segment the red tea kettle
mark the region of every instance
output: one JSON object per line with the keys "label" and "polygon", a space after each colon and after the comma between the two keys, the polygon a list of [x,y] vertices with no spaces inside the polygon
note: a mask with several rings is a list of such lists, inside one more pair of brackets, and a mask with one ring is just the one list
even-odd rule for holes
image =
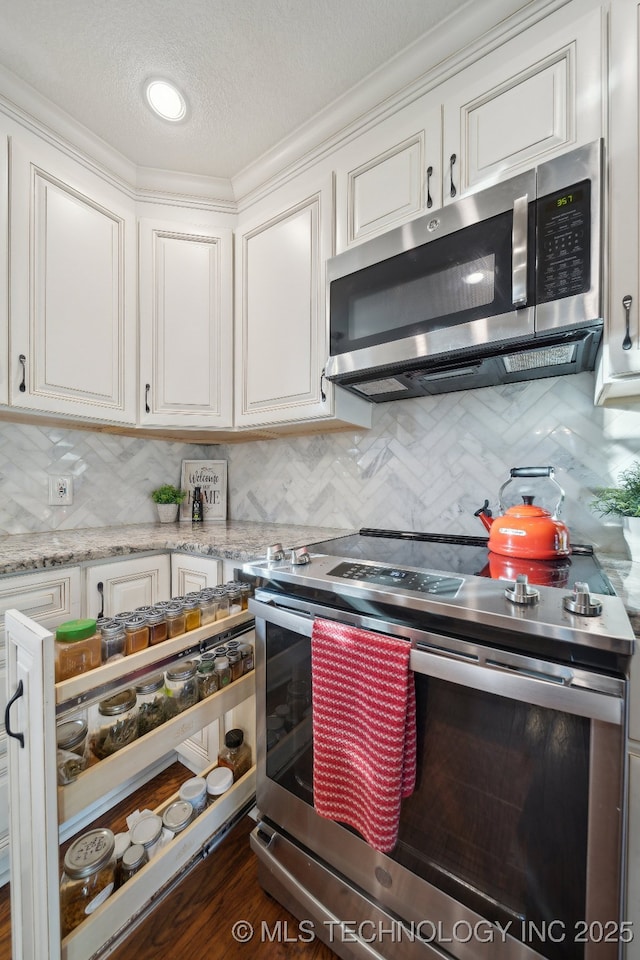
{"label": "red tea kettle", "polygon": [[[487,501],[475,512],[489,532],[488,549],[497,554],[528,559],[551,560],[570,555],[569,530],[556,516],[564,498],[564,492],[555,479],[553,467],[523,467],[510,469],[510,477],[500,488],[498,499],[501,516],[493,518]],[[560,495],[553,513],[533,503],[533,495],[522,495],[523,503],[504,509],[502,499],[505,488],[516,478],[549,478],[559,490]]]}

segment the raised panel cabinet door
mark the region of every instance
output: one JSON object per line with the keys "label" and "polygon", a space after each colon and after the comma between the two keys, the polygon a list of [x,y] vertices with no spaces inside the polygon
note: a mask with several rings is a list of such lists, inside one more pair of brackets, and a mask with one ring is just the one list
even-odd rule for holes
{"label": "raised panel cabinet door", "polygon": [[171,592],[173,596],[183,596],[190,592],[197,592],[207,587],[216,586],[221,582],[222,566],[222,561],[214,558],[203,557],[177,553],[172,553],[171,558]]}
{"label": "raised panel cabinet door", "polygon": [[232,425],[232,236],[230,229],[219,229],[214,233],[168,222],[141,220],[139,227],[140,253],[140,369],[141,377],[140,422],[159,425],[214,426],[227,427]]}
{"label": "raised panel cabinet door", "polygon": [[443,196],[446,203],[510,173],[519,171],[553,155],[602,136],[603,68],[602,12],[597,8],[583,17],[576,18],[575,4],[569,4],[570,10],[561,10],[484,57],[449,83],[444,103]]}
{"label": "raised panel cabinet door", "polygon": [[331,251],[331,190],[328,186],[243,231],[238,240],[239,304],[236,380],[236,425],[249,425],[326,416],[330,413],[322,379],[327,347],[327,328],[325,315],[324,264]]}
{"label": "raised panel cabinet door", "polygon": [[639,229],[640,212],[639,171],[639,110],[638,87],[640,71],[640,4],[635,0],[615,0],[610,11],[610,62],[615,65],[610,77],[609,130],[607,153],[609,176],[609,250],[607,263],[609,282],[609,305],[605,318],[605,334],[596,383],[596,401],[602,403],[610,399],[640,398],[640,287],[638,282],[640,262]]}
{"label": "raised panel cabinet door", "polygon": [[5,615],[7,610],[14,608],[39,623],[51,628],[55,627],[69,619],[75,619],[80,616],[81,602],[80,567],[70,567],[0,577],[0,664],[3,659],[3,650],[5,630]]}
{"label": "raised panel cabinet door", "polygon": [[87,617],[95,618],[101,614],[108,617],[127,611],[133,611],[136,607],[149,605],[170,598],[170,560],[168,555],[164,554],[150,557],[130,559],[87,567],[85,587],[85,613]]}
{"label": "raised panel cabinet door", "polygon": [[114,187],[46,144],[10,140],[10,262],[11,404],[47,413],[57,413],[121,423],[135,423],[135,378],[137,361],[135,275],[136,249],[134,205]]}

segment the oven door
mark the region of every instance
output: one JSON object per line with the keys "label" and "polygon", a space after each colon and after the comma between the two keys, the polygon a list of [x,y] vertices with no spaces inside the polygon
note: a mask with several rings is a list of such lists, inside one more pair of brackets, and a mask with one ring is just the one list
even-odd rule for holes
{"label": "oven door", "polygon": [[[620,917],[624,735],[626,720],[626,680],[474,644],[448,636],[340,611],[262,590],[251,603],[256,619],[258,738],[257,767],[257,802],[262,818],[310,851],[347,881],[435,945],[462,959],[499,958],[574,960],[617,957],[628,932]],[[398,841],[391,855],[377,853],[353,829],[316,815],[313,806],[313,763],[311,633],[316,615],[404,639],[412,645],[410,664],[415,676],[418,729],[418,772],[415,793],[403,802]]]}

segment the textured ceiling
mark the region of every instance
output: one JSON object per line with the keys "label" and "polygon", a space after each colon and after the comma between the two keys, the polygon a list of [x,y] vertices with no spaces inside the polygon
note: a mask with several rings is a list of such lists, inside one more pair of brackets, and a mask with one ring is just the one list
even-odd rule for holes
{"label": "textured ceiling", "polygon": [[[229,179],[416,39],[465,4],[465,0],[176,0],[4,0],[0,4],[0,64],[45,96],[133,162],[144,166]],[[152,116],[142,101],[141,91],[144,80],[153,75],[173,79],[185,92],[191,108],[189,122],[173,126]]]}

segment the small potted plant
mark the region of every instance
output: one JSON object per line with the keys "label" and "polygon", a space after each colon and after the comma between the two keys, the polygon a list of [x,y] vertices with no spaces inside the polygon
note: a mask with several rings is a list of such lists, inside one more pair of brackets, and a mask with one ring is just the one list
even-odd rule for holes
{"label": "small potted plant", "polygon": [[157,506],[159,518],[161,522],[172,522],[176,520],[178,508],[186,497],[186,492],[170,484],[164,484],[152,492],[151,497]]}
{"label": "small potted plant", "polygon": [[640,462],[634,461],[631,466],[619,474],[617,486],[611,487],[599,487],[594,489],[594,498],[590,504],[593,509],[602,515],[614,515],[622,517],[623,533],[633,559],[640,558]]}

